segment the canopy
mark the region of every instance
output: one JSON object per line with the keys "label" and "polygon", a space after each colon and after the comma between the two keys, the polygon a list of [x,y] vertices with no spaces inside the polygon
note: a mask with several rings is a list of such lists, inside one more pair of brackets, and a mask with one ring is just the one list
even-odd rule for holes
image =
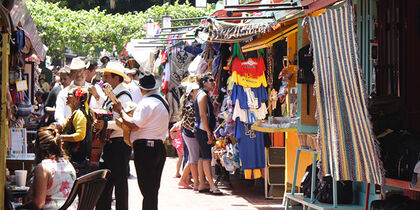
{"label": "canopy", "polygon": [[24,3],[20,0],[15,0],[15,4],[10,12],[11,19],[15,28],[20,23],[25,32],[29,35],[28,37],[30,38],[33,48],[41,61],[44,61],[46,54],[46,48],[42,42],[38,32],[37,27],[33,20],[31,15]]}
{"label": "canopy", "polygon": [[249,43],[242,47],[242,51],[245,52],[257,50],[262,48],[266,48],[269,47],[280,40],[281,40],[290,35],[297,32],[298,27],[297,26],[297,20],[295,20],[290,22],[286,25],[277,30],[275,30],[265,34],[261,37]]}

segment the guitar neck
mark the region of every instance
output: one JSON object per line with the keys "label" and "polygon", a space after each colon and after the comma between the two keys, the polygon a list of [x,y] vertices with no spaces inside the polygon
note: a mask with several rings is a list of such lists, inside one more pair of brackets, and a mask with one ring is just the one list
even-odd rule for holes
{"label": "guitar neck", "polygon": [[110,100],[115,104],[121,103],[120,102],[115,95],[112,90],[112,89],[111,85],[107,84],[104,84],[103,89],[104,87],[104,91],[107,95]]}

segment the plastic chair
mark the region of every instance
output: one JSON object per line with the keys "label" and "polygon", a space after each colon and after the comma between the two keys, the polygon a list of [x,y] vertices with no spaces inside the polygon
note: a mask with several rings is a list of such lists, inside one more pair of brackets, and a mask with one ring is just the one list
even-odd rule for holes
{"label": "plastic chair", "polygon": [[78,206],[77,210],[93,210],[95,207],[100,195],[104,189],[107,180],[110,174],[110,170],[106,169],[101,169],[103,170],[98,170],[77,178],[67,199],[63,206],[58,210],[66,210],[73,202],[78,195],[79,197]]}

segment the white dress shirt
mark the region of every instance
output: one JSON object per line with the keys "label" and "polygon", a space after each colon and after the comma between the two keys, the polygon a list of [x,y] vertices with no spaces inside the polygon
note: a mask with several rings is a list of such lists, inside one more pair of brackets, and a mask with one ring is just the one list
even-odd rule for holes
{"label": "white dress shirt", "polygon": [[136,131],[131,131],[130,141],[133,142],[138,139],[150,139],[155,140],[159,139],[162,140],[166,138],[168,134],[169,114],[163,103],[159,99],[149,96],[155,94],[161,96],[157,89],[144,95],[133,114],[132,121],[135,124],[140,128]]}
{"label": "white dress shirt", "polygon": [[130,92],[133,99],[133,102],[137,104],[139,103],[142,98],[143,97],[140,89],[138,85],[132,80],[130,83],[126,84],[128,89],[129,89]]}
{"label": "white dress shirt", "polygon": [[89,103],[90,108],[101,108],[103,104],[107,97],[105,93],[103,91],[101,87],[97,84],[93,85],[95,86],[96,91],[99,96],[99,100],[96,100],[96,98],[92,96],[91,98],[90,105]]}
{"label": "white dress shirt", "polygon": [[[120,118],[120,115],[112,110],[113,115],[113,119],[112,121],[108,121],[108,129],[112,129],[113,130],[110,136],[110,138],[123,137],[123,130],[119,127],[116,124],[115,118],[116,119]],[[126,110],[127,111],[129,106],[132,101],[130,98],[127,94],[122,94],[118,99],[121,103],[125,111]],[[129,91],[121,82],[120,84],[116,86],[113,90],[114,95],[117,96],[120,92],[125,91]],[[109,98],[108,100],[107,98],[104,105],[108,106],[103,108],[109,110],[110,108],[112,103],[108,103]]]}

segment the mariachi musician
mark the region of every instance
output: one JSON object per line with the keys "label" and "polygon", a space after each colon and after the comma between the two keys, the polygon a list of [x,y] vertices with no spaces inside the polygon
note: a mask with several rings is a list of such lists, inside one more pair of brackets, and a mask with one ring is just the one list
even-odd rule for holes
{"label": "mariachi musician", "polygon": [[[130,146],[125,143],[123,136],[123,129],[116,124],[116,119],[120,118],[119,114],[113,111],[113,119],[107,122],[108,126],[107,129],[112,129],[109,140],[105,142],[99,164],[100,169],[107,169],[111,170],[111,174],[103,191],[97,203],[96,210],[107,210],[111,209],[112,195],[113,189],[115,185],[116,205],[116,209],[128,209],[128,183],[127,183],[129,159],[132,150]],[[103,104],[102,108],[112,111],[111,107],[115,100],[118,100],[125,109],[128,109],[132,102],[132,97],[128,89],[123,85],[124,80],[129,81],[130,79],[124,72],[124,67],[121,63],[110,61],[106,67],[100,70],[104,73],[102,79],[103,79],[105,91],[108,96]],[[98,130],[104,127],[104,120],[99,120],[95,126]],[[106,88],[112,88],[112,90],[107,92]]]}

